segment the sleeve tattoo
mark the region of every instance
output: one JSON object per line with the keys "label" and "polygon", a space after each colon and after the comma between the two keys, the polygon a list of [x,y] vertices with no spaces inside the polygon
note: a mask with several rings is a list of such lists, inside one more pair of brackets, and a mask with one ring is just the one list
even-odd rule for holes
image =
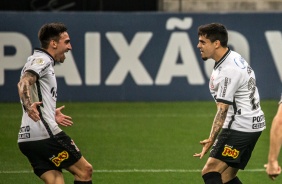
{"label": "sleeve tattoo", "polygon": [[219,104],[221,105],[218,105],[218,109],[213,122],[212,128],[210,134],[210,139],[214,142],[218,135],[222,127],[226,117],[227,116],[228,106],[227,104],[222,104],[224,105]]}
{"label": "sleeve tattoo", "polygon": [[35,83],[37,79],[36,75],[33,74],[29,72],[25,72],[23,76],[21,78],[17,86],[18,86],[18,90],[19,96],[22,102],[24,107],[28,109],[32,104],[30,94],[30,90],[29,90],[31,85]]}

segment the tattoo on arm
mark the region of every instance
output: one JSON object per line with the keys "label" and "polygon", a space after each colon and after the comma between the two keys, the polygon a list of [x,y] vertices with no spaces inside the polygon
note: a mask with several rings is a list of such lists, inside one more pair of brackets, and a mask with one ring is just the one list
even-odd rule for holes
{"label": "tattoo on arm", "polygon": [[214,142],[217,137],[224,123],[225,119],[227,115],[228,107],[228,105],[224,104],[222,105],[218,105],[218,109],[213,122],[212,128],[210,134],[210,139]]}
{"label": "tattoo on arm", "polygon": [[32,104],[30,94],[30,90],[29,90],[31,85],[35,83],[37,79],[36,75],[33,74],[29,72],[25,72],[25,73],[20,80],[18,84],[18,91],[20,98],[21,99],[23,104],[26,109],[30,108],[30,107]]}

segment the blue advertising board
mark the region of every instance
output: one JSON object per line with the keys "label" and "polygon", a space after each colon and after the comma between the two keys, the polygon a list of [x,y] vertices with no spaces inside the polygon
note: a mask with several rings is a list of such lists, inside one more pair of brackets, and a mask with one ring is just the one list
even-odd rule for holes
{"label": "blue advertising board", "polygon": [[21,69],[26,61],[27,57],[32,54],[33,48],[40,46],[37,37],[38,30],[46,22],[62,22],[67,25],[73,50],[66,55],[66,61],[62,64],[55,66],[56,75],[58,80],[58,101],[178,101],[201,100],[212,100],[208,88],[209,78],[215,61],[202,61],[197,46],[198,40],[197,29],[200,25],[213,22],[219,22],[225,25],[229,32],[229,47],[238,52],[249,62],[256,73],[257,83],[262,99],[279,99],[282,91],[281,85],[282,77],[282,14],[278,13],[252,14],[238,14],[234,13],[228,14],[200,14],[172,13],[90,13],[74,12],[70,13],[50,12],[0,12],[0,102],[18,102],[17,83],[19,79]]}

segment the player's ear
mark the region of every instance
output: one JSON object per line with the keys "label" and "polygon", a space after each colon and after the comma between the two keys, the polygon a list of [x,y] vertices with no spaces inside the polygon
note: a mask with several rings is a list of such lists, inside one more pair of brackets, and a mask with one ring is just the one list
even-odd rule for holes
{"label": "player's ear", "polygon": [[55,40],[51,40],[50,44],[53,49],[56,49],[57,47],[57,42]]}
{"label": "player's ear", "polygon": [[213,43],[215,44],[215,48],[219,48],[221,44],[222,43],[218,40],[217,40]]}

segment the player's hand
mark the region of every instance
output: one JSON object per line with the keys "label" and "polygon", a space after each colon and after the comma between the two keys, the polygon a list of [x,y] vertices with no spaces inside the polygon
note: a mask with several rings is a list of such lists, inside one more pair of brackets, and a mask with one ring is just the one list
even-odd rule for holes
{"label": "player's hand", "polygon": [[204,139],[206,140],[200,141],[201,146],[202,145],[203,146],[202,151],[201,153],[196,153],[192,156],[196,157],[200,157],[200,159],[206,154],[213,144],[213,141],[209,139]]}
{"label": "player's hand", "polygon": [[73,125],[72,118],[69,116],[65,115],[60,111],[64,108],[66,107],[64,106],[62,106],[56,109],[56,113],[55,118],[58,125],[59,123],[59,125],[67,127],[67,126],[71,126]]}
{"label": "player's hand", "polygon": [[266,172],[271,180],[275,180],[277,176],[278,177],[279,176],[281,172],[281,168],[278,164],[278,161],[274,161],[276,162],[269,162],[263,166],[266,168]]}
{"label": "player's hand", "polygon": [[35,122],[39,121],[40,119],[39,113],[37,109],[37,107],[41,105],[43,103],[41,102],[35,102],[28,108],[26,108],[26,112],[27,112],[29,117]]}

